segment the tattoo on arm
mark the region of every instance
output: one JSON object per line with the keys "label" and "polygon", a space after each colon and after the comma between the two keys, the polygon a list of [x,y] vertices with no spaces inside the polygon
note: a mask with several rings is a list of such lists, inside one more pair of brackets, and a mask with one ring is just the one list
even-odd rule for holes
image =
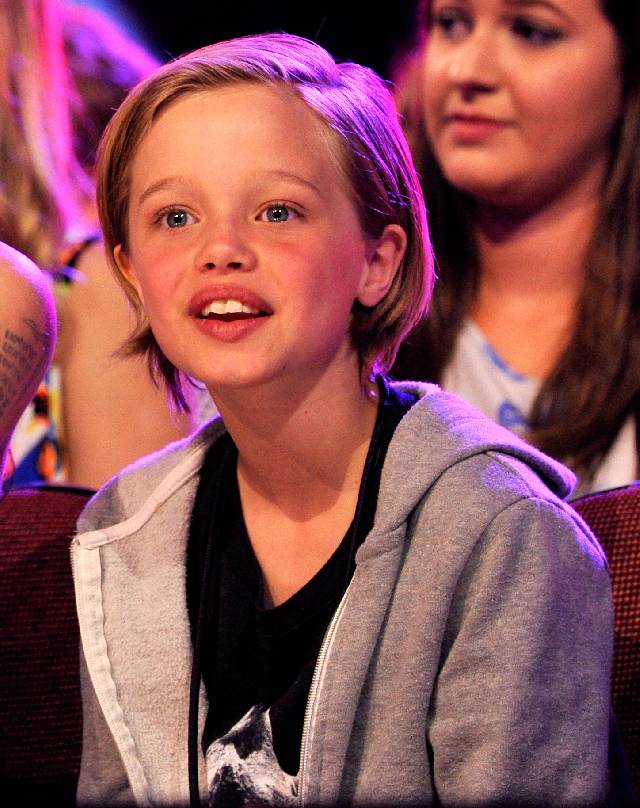
{"label": "tattoo on arm", "polygon": [[11,404],[24,395],[25,391],[36,385],[44,371],[42,364],[42,357],[47,350],[52,337],[51,333],[44,331],[31,319],[23,318],[22,322],[26,328],[20,334],[8,328],[0,332],[0,418],[5,413]]}

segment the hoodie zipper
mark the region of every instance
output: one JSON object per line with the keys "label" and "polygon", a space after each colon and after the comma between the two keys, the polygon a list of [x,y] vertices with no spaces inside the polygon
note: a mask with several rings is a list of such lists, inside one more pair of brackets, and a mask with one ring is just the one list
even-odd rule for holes
{"label": "hoodie zipper", "polygon": [[75,558],[74,547],[77,543],[77,536],[74,536],[71,542],[69,547],[70,559],[71,572],[74,590],[75,594],[76,582],[76,562]]}
{"label": "hoodie zipper", "polygon": [[299,779],[299,789],[300,805],[304,805],[304,794],[306,790],[306,768],[309,751],[309,738],[312,720],[325,668],[326,660],[340,620],[344,610],[350,586],[345,591],[326,632],[319,651],[311,683],[305,710],[301,743]]}

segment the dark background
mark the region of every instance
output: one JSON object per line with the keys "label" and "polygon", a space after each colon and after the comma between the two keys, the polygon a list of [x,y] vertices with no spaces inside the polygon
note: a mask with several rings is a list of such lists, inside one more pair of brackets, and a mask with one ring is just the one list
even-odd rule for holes
{"label": "dark background", "polygon": [[326,2],[303,0],[294,3],[247,0],[209,0],[203,3],[192,0],[120,0],[100,3],[107,11],[118,11],[162,61],[193,49],[219,40],[251,33],[281,31],[301,35],[319,42],[337,58],[358,61],[371,67],[388,79],[393,56],[412,28],[416,0],[349,0]]}

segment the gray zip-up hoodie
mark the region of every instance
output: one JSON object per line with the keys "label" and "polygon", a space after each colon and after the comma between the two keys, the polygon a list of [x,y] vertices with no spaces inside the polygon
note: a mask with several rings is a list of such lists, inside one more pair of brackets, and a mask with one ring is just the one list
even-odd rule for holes
{"label": "gray zip-up hoodie", "polygon": [[[577,514],[559,498],[571,492],[572,474],[459,400],[431,385],[404,383],[399,386],[419,399],[398,426],[386,454],[373,529],[357,552],[355,574],[330,625],[319,657],[307,707],[298,788],[301,804],[408,805],[495,805],[584,806],[600,804],[606,792],[612,609],[604,553]],[[205,451],[225,428],[218,419],[192,437],[142,461],[112,480],[86,507],[72,551],[83,652],[84,747],[78,794],[80,804],[183,804],[188,802],[187,737],[191,645],[185,594],[185,552],[190,513]],[[201,690],[200,722],[206,713],[206,697]],[[201,760],[200,784],[206,794],[206,774]]]}

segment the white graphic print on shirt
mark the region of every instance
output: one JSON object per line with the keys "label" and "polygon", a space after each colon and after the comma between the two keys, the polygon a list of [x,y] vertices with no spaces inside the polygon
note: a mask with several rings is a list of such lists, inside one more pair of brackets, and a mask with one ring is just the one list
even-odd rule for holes
{"label": "white graphic print on shirt", "polygon": [[248,805],[252,808],[286,808],[297,805],[297,778],[288,774],[281,769],[274,751],[269,711],[259,705],[253,707],[231,730],[210,745],[206,754],[206,760],[210,806],[225,806],[229,808]]}

